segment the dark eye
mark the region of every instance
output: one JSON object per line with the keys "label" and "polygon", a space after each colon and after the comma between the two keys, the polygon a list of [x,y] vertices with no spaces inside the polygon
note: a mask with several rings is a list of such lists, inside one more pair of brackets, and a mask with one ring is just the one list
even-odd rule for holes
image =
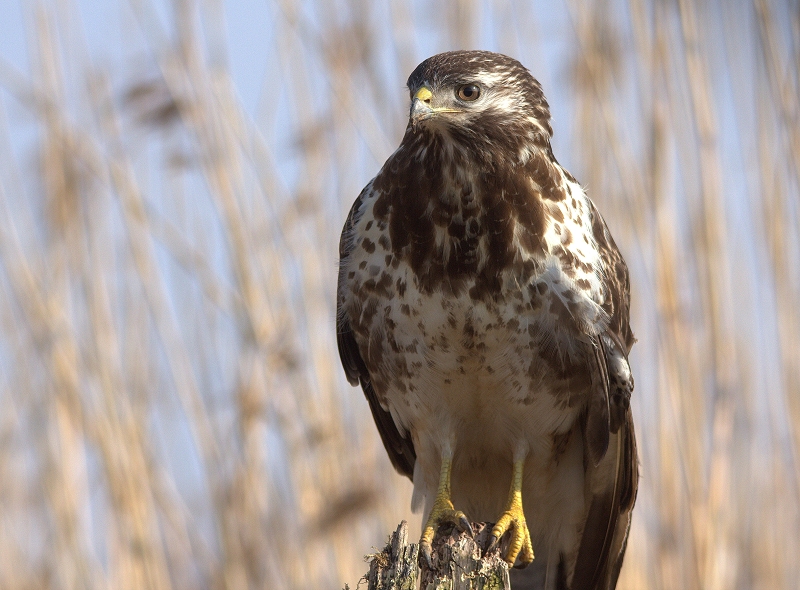
{"label": "dark eye", "polygon": [[475,84],[468,84],[458,88],[457,95],[460,100],[469,102],[474,101],[480,96],[480,87]]}

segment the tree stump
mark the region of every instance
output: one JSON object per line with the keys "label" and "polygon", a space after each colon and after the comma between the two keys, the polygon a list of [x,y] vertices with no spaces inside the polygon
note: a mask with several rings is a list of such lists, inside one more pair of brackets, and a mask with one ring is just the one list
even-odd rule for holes
{"label": "tree stump", "polygon": [[364,579],[368,584],[368,590],[416,590],[419,579],[419,590],[510,590],[508,566],[501,556],[501,551],[505,550],[505,542],[483,557],[483,548],[487,546],[493,524],[483,523],[471,523],[475,534],[474,539],[452,527],[442,527],[432,542],[432,569],[425,566],[419,569],[419,544],[408,542],[408,525],[404,520],[392,535],[387,545],[380,553],[370,556],[370,568]]}

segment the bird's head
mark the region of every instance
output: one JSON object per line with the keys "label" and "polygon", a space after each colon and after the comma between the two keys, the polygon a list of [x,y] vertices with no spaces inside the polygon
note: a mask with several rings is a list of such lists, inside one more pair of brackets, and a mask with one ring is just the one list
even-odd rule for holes
{"label": "bird's head", "polygon": [[411,98],[410,116],[408,132],[415,134],[439,134],[461,144],[467,149],[481,149],[489,145],[496,153],[499,146],[518,151],[532,145],[547,146],[552,133],[549,110],[539,82],[517,61],[504,55],[485,51],[455,51],[436,55],[423,61],[410,76],[407,83]]}

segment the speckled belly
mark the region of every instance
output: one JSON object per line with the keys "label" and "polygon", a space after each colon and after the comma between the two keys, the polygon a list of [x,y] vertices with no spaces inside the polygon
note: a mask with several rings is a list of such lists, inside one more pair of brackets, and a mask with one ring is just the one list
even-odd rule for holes
{"label": "speckled belly", "polygon": [[[580,351],[568,348],[574,341],[566,327],[560,332],[543,306],[519,288],[514,296],[475,301],[465,288],[459,296],[443,293],[423,294],[415,288],[412,280],[402,294],[387,300],[376,298],[365,303],[365,310],[374,309],[369,327],[364,326],[362,354],[375,369],[371,373],[376,391],[401,426],[413,433],[427,427],[441,431],[452,431],[459,439],[478,428],[490,428],[504,434],[488,442],[502,446],[512,445],[520,436],[532,439],[546,438],[570,428],[591,381]],[[517,285],[512,276],[505,282]]]}

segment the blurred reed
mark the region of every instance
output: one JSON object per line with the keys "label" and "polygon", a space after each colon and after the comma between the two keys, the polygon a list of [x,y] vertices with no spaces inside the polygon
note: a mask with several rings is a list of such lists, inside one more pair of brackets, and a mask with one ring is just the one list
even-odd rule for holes
{"label": "blurred reed", "polygon": [[333,332],[338,233],[352,200],[398,143],[405,125],[405,75],[429,53],[463,47],[492,48],[518,57],[543,81],[555,115],[555,152],[597,201],[632,270],[635,396],[642,478],[631,540],[621,588],[793,588],[800,577],[800,317],[796,305],[800,298],[800,13],[796,3],[611,0],[549,2],[539,11],[524,3],[461,1],[432,5],[277,0],[261,7],[267,18],[264,91],[254,113],[242,105],[229,70],[222,5],[175,0],[165,26],[157,6],[141,0],[128,7],[147,58],[99,65],[86,46],[72,2],[49,2],[29,10],[30,71],[21,72],[0,59],[0,588],[255,588],[354,588],[365,567],[361,560],[409,514],[410,484],[392,472],[360,392],[345,384]]}

